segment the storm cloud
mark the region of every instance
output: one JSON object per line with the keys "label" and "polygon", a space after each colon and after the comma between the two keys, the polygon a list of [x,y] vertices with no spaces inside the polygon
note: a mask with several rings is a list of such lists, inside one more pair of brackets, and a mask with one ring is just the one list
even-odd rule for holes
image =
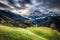
{"label": "storm cloud", "polygon": [[50,7],[60,7],[60,0],[35,0],[38,2],[43,2],[45,4],[43,5],[48,5]]}
{"label": "storm cloud", "polygon": [[[28,7],[29,8],[33,6],[34,8],[34,5],[36,9],[37,8],[39,7],[40,8],[42,7],[50,9],[54,10],[52,9],[56,10],[60,10],[60,0],[0,0],[0,7],[5,8],[5,9],[8,8],[9,10],[9,8],[14,10],[18,10],[23,9],[24,11],[27,7],[26,8],[26,3]],[[39,3],[40,3],[40,4],[39,5]]]}

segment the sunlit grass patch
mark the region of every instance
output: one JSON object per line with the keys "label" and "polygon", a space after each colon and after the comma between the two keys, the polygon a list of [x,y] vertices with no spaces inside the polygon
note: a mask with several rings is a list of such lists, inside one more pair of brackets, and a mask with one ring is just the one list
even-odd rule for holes
{"label": "sunlit grass patch", "polygon": [[60,40],[59,36],[60,38],[60,35],[59,35],[53,30],[49,28],[43,27],[37,27],[27,28],[23,28],[11,27],[0,25],[0,40]]}
{"label": "sunlit grass patch", "polygon": [[[27,29],[36,34],[40,36],[48,39],[49,40],[57,40],[58,39],[59,40],[60,38],[59,39],[60,35],[58,35],[58,34],[55,30],[45,27],[34,27],[36,28],[33,27],[31,28],[27,28]],[[59,34],[60,34],[60,33],[59,32]]]}

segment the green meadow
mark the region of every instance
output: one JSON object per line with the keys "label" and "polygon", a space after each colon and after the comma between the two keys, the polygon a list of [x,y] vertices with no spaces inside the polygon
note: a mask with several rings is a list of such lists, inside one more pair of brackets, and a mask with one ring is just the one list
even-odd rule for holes
{"label": "green meadow", "polygon": [[55,30],[45,27],[35,27],[25,28],[13,27],[0,25],[0,40],[60,40],[60,33],[55,31]]}

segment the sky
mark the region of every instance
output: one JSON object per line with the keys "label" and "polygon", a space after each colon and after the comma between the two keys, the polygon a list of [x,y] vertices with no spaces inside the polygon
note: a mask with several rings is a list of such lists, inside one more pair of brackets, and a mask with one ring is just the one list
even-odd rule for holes
{"label": "sky", "polygon": [[46,5],[47,7],[47,5],[52,8],[53,7],[60,7],[60,0],[0,0],[0,2],[4,3],[6,6],[8,2],[10,6],[11,5],[12,5],[16,7],[20,7],[18,6],[22,4],[23,5],[28,4],[32,4],[33,6],[33,2],[39,3],[43,2],[42,6],[43,5]]}
{"label": "sky", "polygon": [[[45,0],[45,3],[48,3],[49,1],[50,5],[48,6],[53,7],[60,7],[60,0]],[[43,1],[44,0],[42,0],[42,1]]]}
{"label": "sky", "polygon": [[[41,8],[42,10],[42,7],[44,11],[45,8],[56,11],[60,11],[60,0],[0,0],[0,9],[3,9],[12,11],[13,9],[13,12],[23,15],[23,14],[28,13],[30,13],[29,10],[34,9]],[[29,15],[30,14],[28,14],[28,15]]]}

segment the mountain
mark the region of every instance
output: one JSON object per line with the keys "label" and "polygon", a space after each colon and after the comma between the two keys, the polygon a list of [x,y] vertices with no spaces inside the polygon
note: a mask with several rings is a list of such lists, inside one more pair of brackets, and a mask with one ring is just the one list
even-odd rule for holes
{"label": "mountain", "polygon": [[34,10],[32,11],[31,12],[31,13],[28,18],[31,20],[33,21],[31,22],[35,25],[40,26],[45,26],[49,27],[53,24],[54,24],[56,29],[60,30],[60,12],[56,12],[48,10],[42,10],[44,11],[38,10]]}
{"label": "mountain", "polygon": [[30,26],[30,23],[26,21],[30,20],[26,18],[25,18],[20,15],[13,13],[7,10],[0,10],[0,20],[1,22],[0,23],[7,25],[12,25],[18,27],[18,26],[21,27],[25,27]]}

